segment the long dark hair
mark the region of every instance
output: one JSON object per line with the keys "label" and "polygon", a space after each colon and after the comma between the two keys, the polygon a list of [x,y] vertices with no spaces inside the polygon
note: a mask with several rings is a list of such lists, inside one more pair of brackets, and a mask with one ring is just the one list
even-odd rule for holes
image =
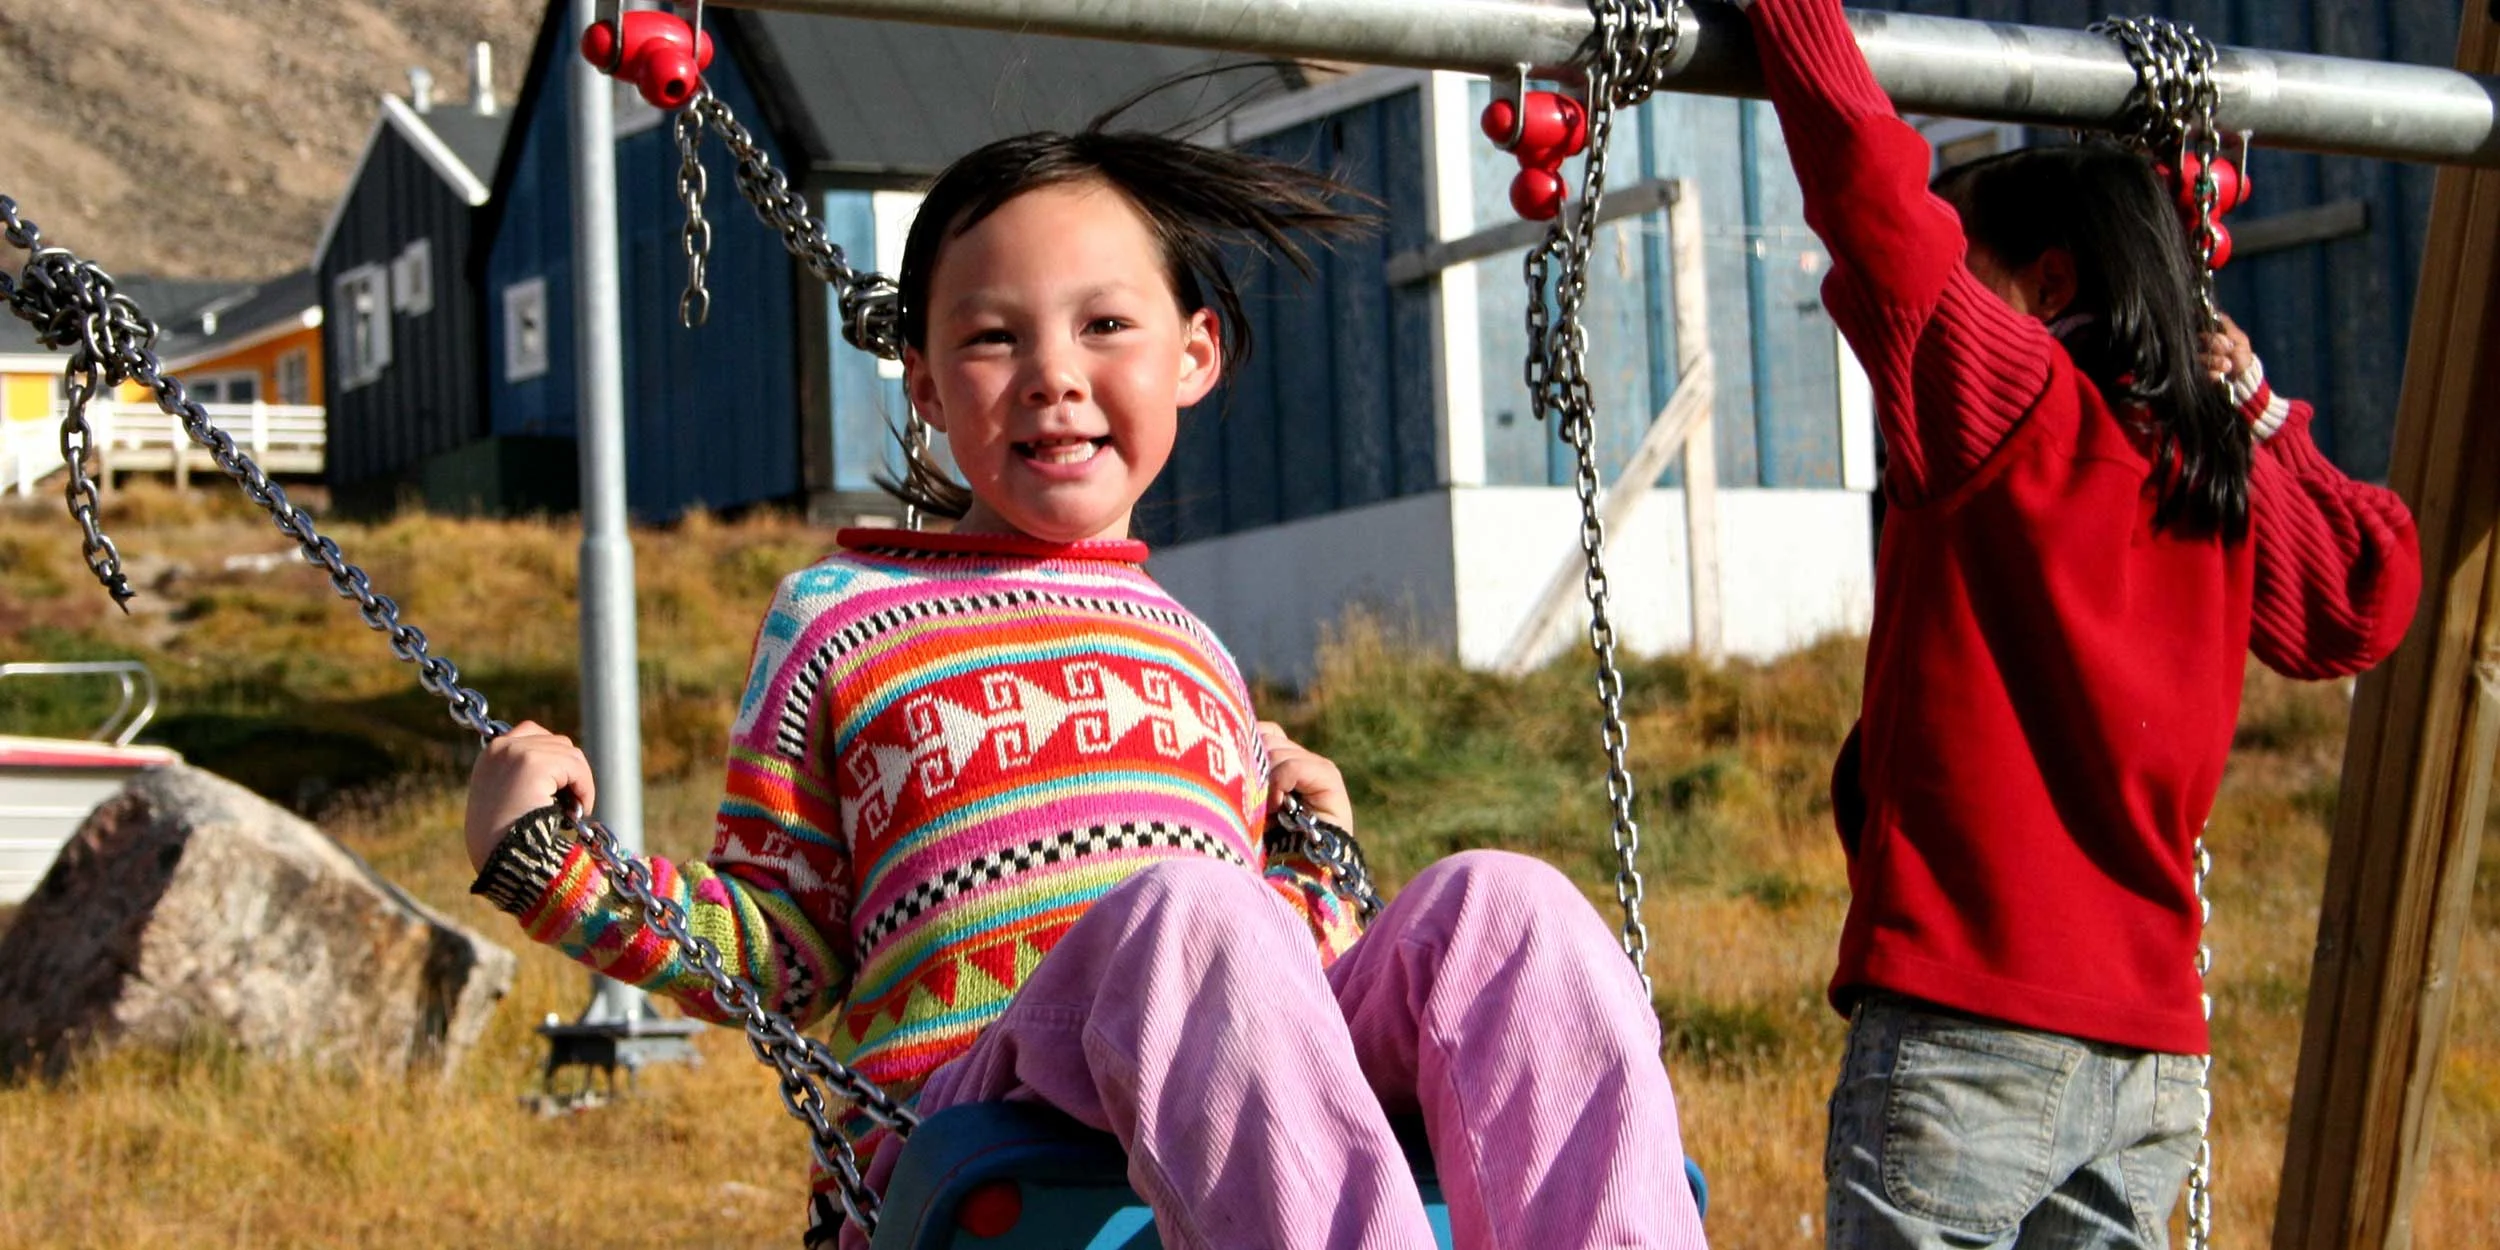
{"label": "long dark hair", "polygon": [[[1242,297],[1222,254],[1226,245],[1240,245],[1289,263],[1307,279],[1317,271],[1294,232],[1341,236],[1369,226],[1369,214],[1337,206],[1342,201],[1369,202],[1336,180],[1290,163],[1159,134],[1104,129],[1126,103],[1073,134],[1038,132],[995,141],[957,160],[932,183],[908,233],[898,284],[901,335],[909,347],[925,350],[930,282],[940,249],[1016,197],[1044,187],[1087,182],[1108,186],[1126,197],[1143,214],[1160,246],[1171,284],[1184,316],[1214,307],[1225,376],[1249,357],[1252,336]],[[904,480],[877,479],[888,492],[927,513],[959,519],[970,509],[971,494],[925,453],[908,456]]]}
{"label": "long dark hair", "polygon": [[2194,260],[2168,194],[2145,158],[2102,143],[2024,149],[1950,169],[1937,180],[1936,191],[1959,211],[1968,237],[2009,268],[2025,267],[2051,248],[2062,248],[2074,258],[2077,288],[2068,312],[2090,318],[2063,337],[2071,356],[2115,409],[2145,413],[2155,433],[2156,527],[2187,536],[2218,535],[2232,543],[2247,534],[2252,439],[2224,389],[2205,372],[2200,360],[2203,325]]}

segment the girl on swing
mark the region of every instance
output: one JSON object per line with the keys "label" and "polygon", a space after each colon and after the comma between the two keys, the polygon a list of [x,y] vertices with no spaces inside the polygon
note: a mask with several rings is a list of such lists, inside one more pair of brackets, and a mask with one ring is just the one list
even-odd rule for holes
{"label": "girl on swing", "polygon": [[[1469,852],[1426,869],[1362,932],[1323,868],[1260,839],[1271,807],[1290,792],[1338,827],[1353,821],[1337,769],[1256,719],[1235,664],[1209,630],[1147,577],[1129,516],[1172,452],[1178,422],[1249,350],[1241,301],[1218,247],[1238,241],[1309,266],[1287,232],[1353,226],[1329,201],[1343,188],[1295,166],[1161,138],[1101,131],[1005,139],[966,156],[935,181],[910,231],[899,284],[909,402],[946,438],[964,485],[916,462],[899,492],[957,522],[949,534],[845,529],[832,556],[785,579],[762,626],[733,733],[713,852],[700,865],[649,860],[655,881],[773,1006],[803,1025],[822,1020],[836,1054],[926,1115],[965,1101],[1033,1098],[1118,1137],[1169,1247],[1422,1249],[1434,1240],[1388,1116],[1421,1111],[1461,1247],[1702,1247],[1655,1017],[1640,981],[1601,920],[1561,874],[1524,856]],[[465,832],[478,886],[540,941],[712,1020],[723,1018],[687,954],[639,923],[549,805],[562,790],[590,804],[595,782],[571,741],[526,723],[493,744],[476,765]],[[902,1143],[878,1134],[868,1176],[881,1185]],[[820,1175],[816,1215],[839,1208]]]}
{"label": "girl on swing", "polygon": [[2203,334],[2195,266],[2167,195],[2144,158],[2098,145],[2031,150],[1952,170],[1929,192],[1929,145],[1893,113],[1834,0],[1752,0],[1749,16],[1813,225],[1835,258],[1823,298],[1875,383],[1888,497],[1861,716],[1834,774],[1835,807],[1853,886],[1831,998],[1853,1023],[1831,1107],[1826,1157],[1828,1243],[1835,1247],[2159,1247],[2198,1145],[2199,1058],[2209,1050],[2196,957],[2202,929],[2193,856],[2233,740],[2247,654],[2298,679],[2356,674],[2385,658],[2406,632],[2420,580],[2413,521],[2398,498],[2340,475],[2311,442],[2309,406],[2275,397],[2237,327]]}

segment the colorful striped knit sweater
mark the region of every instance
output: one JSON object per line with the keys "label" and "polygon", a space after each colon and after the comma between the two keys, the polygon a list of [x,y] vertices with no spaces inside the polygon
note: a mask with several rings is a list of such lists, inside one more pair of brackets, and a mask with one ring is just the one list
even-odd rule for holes
{"label": "colorful striped knit sweater", "polygon": [[[1310,920],[1320,960],[1331,961],[1358,935],[1355,920],[1314,863],[1262,855],[1268,765],[1245,686],[1222,644],[1142,570],[1143,544],[1115,541],[1060,546],[1006,537],[844,530],[839,553],[784,580],[762,627],[732,735],[714,850],[702,865],[649,859],[656,887],[688,908],[692,930],[718,945],[728,966],[802,1026],[830,1016],[829,1045],[863,1074],[906,1100],[934,1068],[965,1051],[1087,905],[1142,867],[1165,858],[1209,856],[1259,871]],[[672,998],[697,1017],[724,1019],[701,973],[682,950],[640,923],[579,846],[559,845],[491,860],[477,887],[519,917],[529,934],[608,975]]]}

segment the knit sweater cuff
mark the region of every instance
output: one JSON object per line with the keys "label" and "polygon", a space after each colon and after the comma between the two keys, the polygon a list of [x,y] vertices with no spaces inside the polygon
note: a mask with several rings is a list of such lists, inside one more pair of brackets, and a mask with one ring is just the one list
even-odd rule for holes
{"label": "knit sweater cuff", "polygon": [[500,910],[516,917],[525,916],[547,893],[559,877],[574,844],[564,836],[561,809],[552,805],[528,813],[507,830],[481,869],[470,893],[486,897]]}
{"label": "knit sweater cuff", "polygon": [[2231,402],[2248,423],[2257,442],[2264,443],[2279,433],[2291,417],[2292,403],[2274,391],[2267,379],[2262,361],[2253,358],[2247,369],[2225,380]]}
{"label": "knit sweater cuff", "polygon": [[1775,93],[1783,112],[1811,101],[1837,114],[1895,116],[1894,105],[1873,76],[1838,0],[1754,0],[1748,10],[1766,73],[1789,82],[1796,91]]}

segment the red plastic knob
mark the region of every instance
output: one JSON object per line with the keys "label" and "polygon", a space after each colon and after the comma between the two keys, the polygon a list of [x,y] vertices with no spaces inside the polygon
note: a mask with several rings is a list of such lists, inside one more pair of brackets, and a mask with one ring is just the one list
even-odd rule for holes
{"label": "red plastic knob", "polygon": [[1485,136],[1499,146],[1507,145],[1518,122],[1517,105],[1512,100],[1497,98],[1489,103],[1480,117],[1480,127]]}
{"label": "red plastic knob", "polygon": [[1016,1183],[1008,1180],[997,1180],[981,1185],[966,1196],[957,1209],[957,1223],[962,1230],[977,1237],[995,1238],[1011,1232],[1020,1219],[1022,1211],[1021,1193]]}
{"label": "red plastic knob", "polygon": [[1551,220],[1558,215],[1567,195],[1565,183],[1557,171],[1540,168],[1527,168],[1516,176],[1510,187],[1510,202],[1522,218],[1537,221]]}
{"label": "red plastic knob", "polygon": [[[614,65],[617,78],[636,84],[649,102],[668,109],[682,106],[700,86],[700,71],[709,65],[715,49],[708,33],[696,34],[685,21],[669,13],[652,10],[637,10],[624,13],[617,23],[599,22],[583,32],[581,54],[592,64],[605,71]],[[623,51],[619,55],[620,26]]]}
{"label": "red plastic knob", "polygon": [[2209,264],[2210,271],[2218,271],[2228,264],[2233,252],[2233,241],[2228,227],[2217,221],[2212,226],[2213,251]]}
{"label": "red plastic knob", "polygon": [[1554,168],[1564,159],[1585,149],[1588,139],[1586,113],[1577,100],[1551,92],[1528,92],[1524,100],[1524,121],[1519,142],[1513,150],[1524,166],[1534,168]]}
{"label": "red plastic knob", "polygon": [[655,107],[672,110],[682,107],[696,92],[700,85],[700,71],[693,58],[679,48],[671,46],[656,46],[633,63],[636,71],[633,78],[642,96]]}
{"label": "red plastic knob", "polygon": [[[2251,193],[2250,185],[2235,162],[2227,157],[2218,157],[2213,165],[2216,193],[2215,211],[2218,216],[2235,210],[2247,203]],[[2164,176],[2172,181],[2179,206],[2194,212],[2199,202],[2198,176],[2203,167],[2201,158],[2189,153],[2177,172],[2166,166],[2156,167]]]}

